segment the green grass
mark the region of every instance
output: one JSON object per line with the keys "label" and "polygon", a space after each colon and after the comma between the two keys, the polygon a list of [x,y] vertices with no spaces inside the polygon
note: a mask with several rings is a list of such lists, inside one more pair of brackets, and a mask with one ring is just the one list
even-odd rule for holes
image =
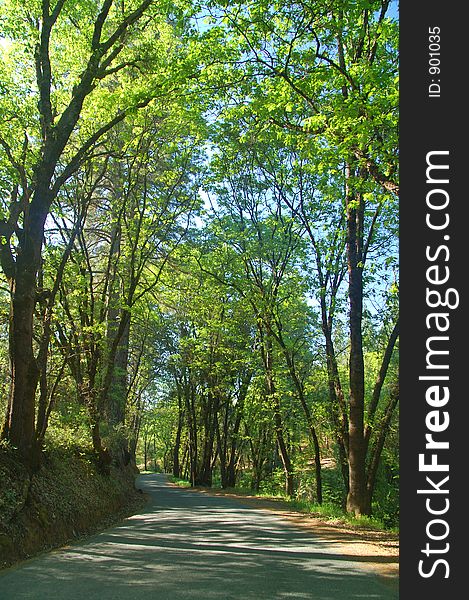
{"label": "green grass", "polygon": [[[280,500],[286,503],[292,510],[314,516],[324,520],[360,528],[369,529],[379,531],[388,531],[392,533],[399,533],[399,528],[386,526],[384,522],[378,518],[370,516],[361,516],[357,517],[346,513],[340,506],[328,502],[320,504],[310,501],[293,498],[291,498],[283,494],[273,494],[265,492],[255,492],[251,489],[246,487],[241,487],[227,488],[223,489],[219,486],[214,486],[210,489],[243,496],[249,496],[262,499],[267,499]],[[179,479],[169,475],[169,480],[179,486],[186,488],[191,487],[191,483],[187,480]]]}
{"label": "green grass", "polygon": [[192,487],[190,482],[186,480],[174,477],[173,475],[167,475],[169,481],[179,486],[179,487],[188,488]]}
{"label": "green grass", "polygon": [[213,489],[222,490],[227,493],[230,493],[240,495],[251,496],[260,498],[281,499],[285,499],[285,495],[266,492],[260,491],[256,492],[250,488],[246,487],[239,487],[223,488],[220,486],[213,486]]}
{"label": "green grass", "polygon": [[295,510],[329,520],[338,520],[343,523],[358,527],[382,531],[384,530],[397,533],[399,529],[395,528],[387,527],[381,519],[371,516],[355,516],[347,513],[338,506],[331,503],[327,503],[319,504],[303,500],[285,498],[285,500]]}

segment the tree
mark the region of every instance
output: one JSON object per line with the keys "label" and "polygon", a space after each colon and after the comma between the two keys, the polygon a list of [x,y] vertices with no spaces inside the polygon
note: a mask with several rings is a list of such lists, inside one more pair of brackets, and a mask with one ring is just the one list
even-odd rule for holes
{"label": "tree", "polygon": [[[288,281],[293,279],[301,254],[301,224],[283,212],[267,182],[261,176],[261,170],[253,163],[251,154],[235,143],[231,139],[231,147],[221,149],[212,166],[219,180],[213,185],[220,208],[213,222],[214,234],[230,245],[233,258],[240,264],[227,276],[214,273],[218,280],[235,289],[251,308],[256,324],[259,347],[265,374],[266,400],[272,409],[277,444],[285,475],[285,489],[288,496],[294,493],[294,480],[293,467],[286,441],[285,425],[275,377],[275,341],[282,339],[277,329],[282,306],[288,293]],[[290,374],[297,374],[293,367]]]}
{"label": "tree", "polygon": [[[196,207],[196,181],[197,155],[185,129],[177,135],[174,119],[169,116],[157,118],[149,113],[142,118],[133,120],[130,127],[121,126],[108,141],[110,149],[106,172],[94,190],[89,218],[83,226],[71,261],[73,277],[79,277],[82,290],[75,303],[67,293],[68,281],[62,288],[62,321],[57,323],[62,346],[84,403],[90,412],[95,450],[99,456],[105,457],[101,439],[101,421],[105,422],[108,438],[112,438],[112,456],[126,465],[131,458],[125,433],[126,409],[130,383],[128,366],[133,338],[132,325],[148,295],[156,287],[167,260],[185,235],[192,210]],[[119,148],[119,153],[112,155],[113,148]]]}
{"label": "tree", "polygon": [[[335,404],[335,418],[344,477],[348,492],[347,507],[350,512],[360,514],[368,510],[365,479],[366,457],[364,432],[365,404],[365,374],[363,356],[362,319],[365,292],[363,274],[368,251],[375,238],[384,207],[390,207],[399,191],[397,179],[397,31],[395,23],[386,17],[390,2],[386,0],[365,3],[321,2],[266,5],[260,2],[239,2],[234,5],[213,4],[213,19],[222,18],[227,25],[228,35],[238,43],[238,54],[233,54],[232,82],[240,81],[240,70],[246,79],[231,92],[229,113],[244,120],[242,138],[297,148],[300,158],[312,164],[317,175],[323,174],[342,188],[341,196],[345,218],[342,232],[334,240],[335,264],[319,252],[316,233],[310,236],[316,255],[316,264],[324,298],[321,302],[322,318],[327,350],[330,392]],[[346,402],[339,379],[331,331],[335,299],[344,275],[344,257],[347,264],[349,316],[349,394]],[[300,201],[297,212],[304,223],[304,212]]]}
{"label": "tree", "polygon": [[[151,0],[134,1],[121,6],[112,0],[104,0],[100,5],[81,2],[72,6],[64,0],[57,0],[53,6],[48,0],[38,3],[10,3],[7,7],[5,28],[11,48],[5,70],[8,76],[5,85],[13,103],[3,102],[2,108],[4,123],[0,132],[0,143],[10,167],[9,173],[10,197],[1,223],[1,266],[11,286],[10,355],[12,377],[7,421],[2,433],[30,461],[34,455],[34,437],[35,393],[40,373],[33,344],[34,315],[39,293],[38,281],[45,224],[55,199],[65,183],[89,156],[97,152],[101,139],[130,114],[150,104],[153,98],[168,92],[167,69],[154,76],[170,47],[171,29],[166,23],[166,9]],[[21,78],[14,77],[15,61],[18,57],[22,66]],[[160,33],[160,43],[152,44],[152,35]],[[18,53],[28,50],[24,58]]]}
{"label": "tree", "polygon": [[193,259],[195,253],[201,252],[195,239],[179,249],[170,279],[165,276],[166,290],[160,301],[168,332],[166,347],[171,349],[166,368],[173,381],[174,395],[177,399],[179,415],[178,425],[175,435],[173,470],[180,474],[185,470],[179,451],[184,451],[181,445],[184,429],[186,433],[189,478],[194,485],[211,485],[216,465],[224,486],[234,485],[239,444],[239,435],[245,400],[252,374],[252,325],[246,322],[246,311],[239,298],[214,279],[209,277],[198,269]]}
{"label": "tree", "polygon": [[[397,26],[388,16],[389,0],[269,3],[260,0],[177,4],[148,0],[86,2],[5,0],[0,75],[0,263],[9,287],[0,292],[11,305],[8,334],[1,338],[0,358],[10,355],[11,373],[0,384],[10,387],[2,435],[31,466],[37,466],[41,447],[67,418],[67,411],[89,427],[94,450],[102,465],[131,462],[142,432],[146,464],[151,454],[164,468],[199,485],[251,483],[255,489],[283,489],[289,495],[306,493],[319,502],[340,496],[349,513],[369,513],[393,436],[398,402],[397,237]],[[337,465],[333,490],[332,494],[330,464]]]}

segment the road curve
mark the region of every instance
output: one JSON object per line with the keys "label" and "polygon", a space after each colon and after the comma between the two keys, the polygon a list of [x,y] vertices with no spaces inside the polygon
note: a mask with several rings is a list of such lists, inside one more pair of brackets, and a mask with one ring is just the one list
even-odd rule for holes
{"label": "road curve", "polygon": [[0,600],[251,600],[396,600],[398,596],[397,586],[391,586],[367,568],[361,557],[339,555],[333,545],[267,511],[247,506],[237,500],[221,496],[212,496],[168,485],[165,475],[140,475],[136,484],[151,496],[146,511],[125,520],[119,525],[81,542],[42,555],[0,572]]}

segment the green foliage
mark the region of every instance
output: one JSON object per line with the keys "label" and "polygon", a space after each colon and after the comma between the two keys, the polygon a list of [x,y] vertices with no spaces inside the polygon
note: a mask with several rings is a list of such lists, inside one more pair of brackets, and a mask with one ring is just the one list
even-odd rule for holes
{"label": "green foliage", "polygon": [[69,420],[55,419],[49,424],[45,440],[45,449],[56,448],[60,448],[83,456],[88,455],[92,452],[92,447],[88,428],[84,414],[81,420],[74,419],[74,422],[70,422]]}
{"label": "green foliage", "polygon": [[179,487],[185,488],[189,488],[191,487],[191,483],[189,481],[178,478],[170,475],[169,477],[168,475],[168,480],[172,483],[176,484]]}
{"label": "green foliage", "polygon": [[[363,279],[362,347],[365,363],[365,426],[371,426],[367,468],[380,430],[386,433],[375,486],[373,513],[388,526],[395,525],[398,513],[398,425],[395,416],[386,421],[397,373],[397,345],[391,357],[382,389],[373,395],[385,352],[398,312],[397,194],[398,190],[398,28],[380,1],[288,3],[263,1],[145,2],[112,3],[101,32],[96,27],[101,4],[84,0],[64,3],[51,29],[47,60],[36,66],[43,23],[41,1],[2,1],[0,81],[0,251],[4,273],[0,299],[0,409],[5,415],[9,394],[9,348],[11,264],[18,259],[39,172],[50,171],[45,227],[36,237],[44,242],[34,284],[37,296],[31,345],[41,371],[35,404],[38,426],[45,430],[44,447],[107,456],[125,462],[127,455],[167,472],[179,467],[178,476],[206,485],[239,486],[281,496],[291,474],[296,499],[313,507],[318,497],[318,476],[314,468],[315,451],[321,454],[324,511],[342,511],[346,489],[338,461],[348,417],[350,327],[347,270],[347,219],[353,211],[361,220],[359,269]],[[64,147],[49,165],[55,135]],[[142,18],[128,19],[140,6]]]}
{"label": "green foliage", "polygon": [[260,495],[267,496],[280,497],[284,496],[284,476],[283,472],[281,468],[275,468],[261,483],[259,489]]}

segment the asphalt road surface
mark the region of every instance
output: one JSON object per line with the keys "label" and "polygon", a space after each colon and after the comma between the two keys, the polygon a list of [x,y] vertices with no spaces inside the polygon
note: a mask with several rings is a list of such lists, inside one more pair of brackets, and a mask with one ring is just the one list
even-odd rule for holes
{"label": "asphalt road surface", "polygon": [[278,599],[307,600],[394,600],[398,598],[397,586],[389,585],[357,557],[340,555],[333,544],[295,526],[278,516],[227,497],[209,495],[168,485],[165,475],[140,475],[136,484],[152,497],[144,512],[127,519],[119,525],[81,542],[42,555],[0,572],[0,600],[232,600],[274,600]]}

